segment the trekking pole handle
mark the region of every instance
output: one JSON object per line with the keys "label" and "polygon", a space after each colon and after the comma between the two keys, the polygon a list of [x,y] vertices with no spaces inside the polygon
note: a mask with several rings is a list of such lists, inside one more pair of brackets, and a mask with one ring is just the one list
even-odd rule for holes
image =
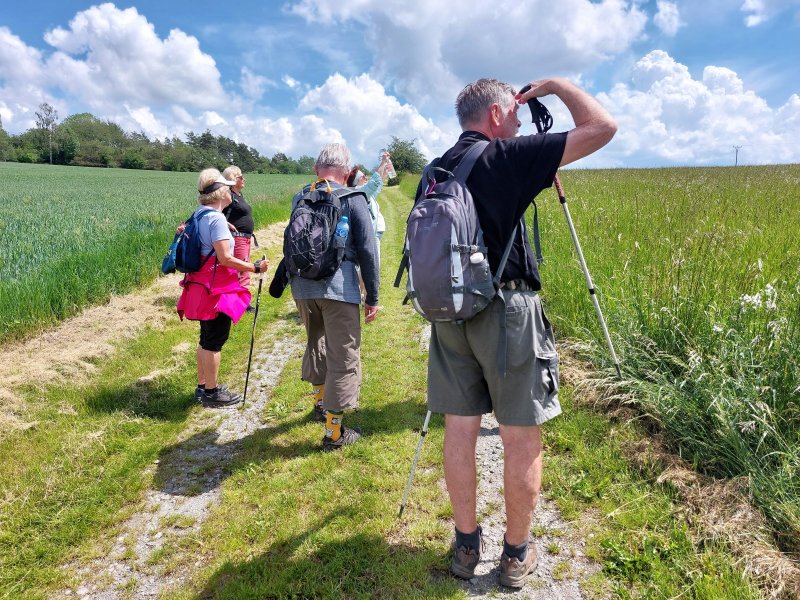
{"label": "trekking pole handle", "polygon": [[[262,258],[257,261],[259,266],[258,275],[259,279],[263,281],[269,266],[269,262],[267,260],[266,255],[262,255]],[[266,262],[266,267],[262,268],[262,267]]]}

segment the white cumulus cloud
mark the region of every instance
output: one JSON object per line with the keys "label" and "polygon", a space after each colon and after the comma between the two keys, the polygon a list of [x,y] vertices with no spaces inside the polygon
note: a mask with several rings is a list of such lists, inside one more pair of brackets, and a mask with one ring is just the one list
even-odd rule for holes
{"label": "white cumulus cloud", "polygon": [[288,9],[312,23],[357,23],[364,34],[373,56],[372,75],[418,106],[450,103],[464,84],[477,78],[491,76],[518,83],[555,74],[574,74],[608,60],[626,49],[641,36],[646,22],[646,15],[636,4],[619,0],[562,0],[556,3],[548,0],[484,0],[469,3],[468,7],[446,0],[388,0],[380,3],[363,0],[299,0]]}
{"label": "white cumulus cloud", "polygon": [[121,10],[108,2],[77,13],[66,29],[58,27],[45,34],[45,41],[57,50],[45,61],[50,82],[93,108],[101,109],[115,103],[127,102],[155,107],[171,104],[179,97],[184,105],[197,108],[214,108],[224,104],[225,96],[214,59],[201,51],[197,39],[177,29],[171,31],[166,39],[159,38],[152,24],[134,8]]}
{"label": "white cumulus cloud", "polygon": [[674,36],[680,27],[686,25],[681,19],[678,6],[673,2],[662,0],[657,0],[657,12],[654,18],[654,22],[661,31],[668,36]]}
{"label": "white cumulus cloud", "polygon": [[686,66],[677,62],[666,52],[658,50],[651,52],[636,63],[632,73],[633,85],[618,84],[609,92],[597,96],[619,122],[619,133],[604,152],[604,159],[616,164],[676,164],[681,165],[730,164],[734,145],[740,145],[749,150],[744,154],[749,165],[799,161],[800,155],[796,142],[800,133],[800,98],[795,94],[778,110],[771,109],[764,100],[747,88],[736,73],[724,67],[707,66],[699,80],[693,78]]}
{"label": "white cumulus cloud", "polygon": [[[743,0],[741,6],[741,10],[745,15],[745,22],[748,27],[755,27],[785,11],[791,9],[797,10],[800,9],[800,0]],[[798,13],[795,13],[795,17],[798,18]]]}

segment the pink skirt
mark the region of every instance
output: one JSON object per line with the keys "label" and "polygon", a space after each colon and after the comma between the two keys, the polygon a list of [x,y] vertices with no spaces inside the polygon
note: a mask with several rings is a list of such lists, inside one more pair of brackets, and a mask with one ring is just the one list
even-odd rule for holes
{"label": "pink skirt", "polygon": [[181,319],[185,318],[191,320],[214,320],[220,312],[228,315],[234,323],[238,322],[251,300],[251,293],[240,284],[238,271],[218,264],[216,258],[212,257],[206,261],[200,271],[193,273],[188,273],[180,284],[183,289],[177,304],[177,311]]}

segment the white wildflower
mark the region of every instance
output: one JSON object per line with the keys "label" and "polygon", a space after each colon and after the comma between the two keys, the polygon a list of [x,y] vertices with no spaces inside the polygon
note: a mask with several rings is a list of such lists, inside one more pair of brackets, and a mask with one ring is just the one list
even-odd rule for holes
{"label": "white wildflower", "polygon": [[702,362],[702,356],[695,350],[691,349],[689,352],[688,363],[690,370],[693,370],[700,366]]}
{"label": "white wildflower", "polygon": [[622,238],[622,233],[618,233],[617,239],[618,237],[618,242],[621,242]]}
{"label": "white wildflower", "polygon": [[[634,245],[636,250],[640,249],[640,246],[638,241],[635,241]],[[800,288],[798,291],[800,292]]]}
{"label": "white wildflower", "polygon": [[762,301],[761,293],[760,292],[753,295],[744,294],[740,297],[740,301],[742,308],[746,308],[750,306],[757,308],[761,307]]}
{"label": "white wildflower", "polygon": [[787,317],[782,317],[776,320],[770,321],[767,324],[767,328],[773,336],[777,338],[781,332],[788,323]]}
{"label": "white wildflower", "polygon": [[762,259],[759,258],[757,264],[758,269],[760,272],[763,271],[763,263]]}
{"label": "white wildflower", "polygon": [[717,324],[714,324],[712,328],[712,330],[716,333],[721,333],[725,330],[724,329],[721,325]]}
{"label": "white wildflower", "polygon": [[777,309],[777,290],[772,286],[774,285],[767,283],[765,290],[765,303],[766,309],[771,311]]}

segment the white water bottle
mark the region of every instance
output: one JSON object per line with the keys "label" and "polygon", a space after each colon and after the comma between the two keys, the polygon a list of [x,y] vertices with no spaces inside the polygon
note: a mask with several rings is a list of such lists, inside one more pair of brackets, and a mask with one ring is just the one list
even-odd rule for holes
{"label": "white water bottle", "polygon": [[347,216],[342,216],[336,227],[335,232],[334,241],[336,248],[344,248],[349,231],[349,220]]}
{"label": "white water bottle", "polygon": [[383,162],[387,163],[387,168],[385,172],[387,178],[396,178],[397,176],[389,155],[389,153],[385,151],[381,153],[379,160],[379,164]]}

